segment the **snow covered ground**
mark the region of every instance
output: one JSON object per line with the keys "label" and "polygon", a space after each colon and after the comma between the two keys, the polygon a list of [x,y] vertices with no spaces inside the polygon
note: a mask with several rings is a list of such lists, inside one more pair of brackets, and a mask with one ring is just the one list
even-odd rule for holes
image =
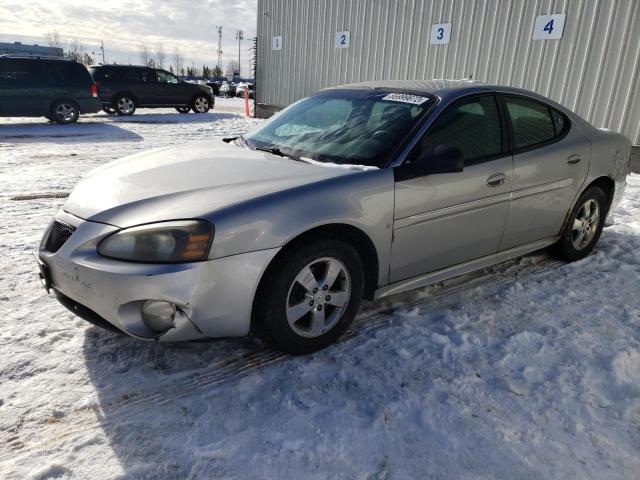
{"label": "snow covered ground", "polygon": [[605,230],[595,254],[573,265],[551,260],[542,252],[440,285],[368,305],[340,344],[308,357],[291,358],[270,350],[256,340],[245,339],[170,345],[143,343],[90,326],[47,297],[36,279],[36,266],[30,254],[47,223],[77,180],[93,167],[142,149],[246,131],[258,122],[238,115],[241,100],[229,99],[208,115],[181,115],[169,110],[141,110],[129,119],[95,114],[72,126],[47,125],[40,119],[0,119],[0,304],[3,308],[0,332],[0,479],[90,478],[381,479],[430,478],[640,478],[640,175],[630,176],[627,192],[615,215],[616,225]]}

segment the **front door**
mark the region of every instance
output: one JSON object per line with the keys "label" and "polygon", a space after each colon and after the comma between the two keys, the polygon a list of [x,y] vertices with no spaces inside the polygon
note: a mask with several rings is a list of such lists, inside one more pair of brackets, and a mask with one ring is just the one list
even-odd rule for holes
{"label": "front door", "polygon": [[465,165],[462,172],[434,174],[395,182],[395,213],[390,268],[390,282],[396,282],[495,253],[499,246],[508,212],[513,174],[512,158],[507,149],[496,97],[487,94],[463,98],[447,108],[435,121],[409,156],[408,160],[443,145],[459,149],[463,154]]}
{"label": "front door", "polygon": [[36,115],[44,115],[49,113],[48,109],[49,87],[42,82],[42,70],[39,61],[26,59],[0,59],[0,114],[5,116]]}
{"label": "front door", "polygon": [[566,216],[588,173],[590,154],[589,143],[578,128],[572,128],[569,120],[564,114],[542,103],[527,97],[504,95],[505,110],[513,132],[514,176],[512,198],[504,235],[499,250],[505,250],[516,246],[559,235]]}
{"label": "front door", "polygon": [[156,70],[157,80],[158,80],[157,89],[157,104],[174,105],[188,105],[191,101],[190,95],[191,89],[189,84],[183,83],[174,75],[168,72],[161,70]]}

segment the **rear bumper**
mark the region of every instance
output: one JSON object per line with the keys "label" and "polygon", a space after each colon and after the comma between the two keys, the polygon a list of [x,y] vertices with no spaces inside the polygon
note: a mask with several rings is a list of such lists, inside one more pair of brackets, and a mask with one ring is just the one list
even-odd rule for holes
{"label": "rear bumper", "polygon": [[89,113],[95,113],[101,111],[101,104],[98,98],[87,98],[85,99],[79,99],[77,100],[80,110],[80,112],[84,114]]}
{"label": "rear bumper", "polygon": [[[278,249],[254,252],[201,262],[184,264],[140,264],[107,259],[97,255],[97,245],[102,238],[118,229],[114,226],[84,221],[65,212],[57,214],[57,219],[77,228],[57,252],[53,253],[42,250],[38,252],[39,261],[47,265],[53,290],[58,300],[66,307],[82,318],[103,327],[107,324],[130,336],[146,340],[173,341],[193,340],[214,337],[245,336],[249,331],[253,298],[262,274]],[[173,303],[176,307],[173,327],[161,334],[153,333],[142,320],[141,307],[146,300],[159,300]]]}

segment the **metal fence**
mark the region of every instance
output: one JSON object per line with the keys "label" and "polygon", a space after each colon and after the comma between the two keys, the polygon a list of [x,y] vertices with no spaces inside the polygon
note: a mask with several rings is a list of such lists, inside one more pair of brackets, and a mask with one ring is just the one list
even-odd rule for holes
{"label": "metal fence", "polygon": [[[267,114],[319,89],[338,84],[365,80],[392,79],[473,78],[484,82],[511,85],[536,91],[553,99],[573,110],[597,126],[623,132],[636,144],[640,142],[640,0],[258,0],[258,39],[257,102]],[[537,15],[566,13],[566,20],[562,37],[556,40],[533,40],[533,30]],[[451,23],[451,37],[449,44],[430,44],[432,24]],[[350,40],[348,48],[336,48],[336,32],[349,31]],[[281,37],[280,49],[273,49],[274,37]]]}

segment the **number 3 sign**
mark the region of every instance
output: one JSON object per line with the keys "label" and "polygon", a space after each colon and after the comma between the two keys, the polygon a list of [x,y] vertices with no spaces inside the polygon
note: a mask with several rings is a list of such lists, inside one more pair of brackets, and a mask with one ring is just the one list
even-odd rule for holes
{"label": "number 3 sign", "polygon": [[533,40],[555,39],[559,39],[562,37],[566,16],[566,14],[554,14],[552,15],[543,15],[537,16],[535,23],[533,35]]}
{"label": "number 3 sign", "polygon": [[444,24],[436,24],[432,25],[430,41],[430,44],[447,44],[450,42],[451,30],[451,23],[446,23]]}

